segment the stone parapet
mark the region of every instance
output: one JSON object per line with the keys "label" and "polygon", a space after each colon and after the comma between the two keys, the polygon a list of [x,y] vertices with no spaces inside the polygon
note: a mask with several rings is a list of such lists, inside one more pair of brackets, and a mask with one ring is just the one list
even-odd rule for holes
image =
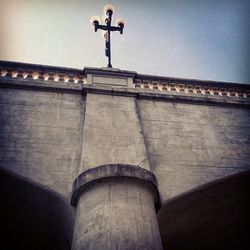
{"label": "stone parapet", "polygon": [[0,61],[0,77],[12,78],[21,79],[38,80],[45,81],[59,82],[70,83],[74,83],[83,84],[86,80],[82,70],[70,68],[62,67],[49,66],[14,62],[4,61]]}
{"label": "stone parapet", "polygon": [[250,85],[248,84],[216,81],[211,81],[192,79],[188,79],[169,77],[155,76],[140,74],[135,72],[116,69],[102,68],[86,68],[82,70],[70,68],[49,66],[5,61],[0,61],[0,78],[20,80],[33,81],[38,83],[47,82],[46,84],[58,83],[59,85],[71,87],[72,86],[82,88],[87,85],[92,85],[97,86],[127,89],[141,89],[150,91],[152,93],[168,93],[172,95],[193,96],[199,96],[204,97],[215,96],[221,98],[232,98],[243,99],[250,98]]}
{"label": "stone parapet", "polygon": [[184,79],[165,77],[161,77],[141,75],[137,75],[137,77],[134,81],[134,87],[137,88],[142,89],[157,90],[161,92],[170,92],[171,94],[178,93],[185,95],[189,95],[191,94],[203,96],[205,95],[208,96],[234,97],[243,98],[249,98],[250,94],[249,85],[245,84],[232,83],[213,81],[208,81],[192,79]]}

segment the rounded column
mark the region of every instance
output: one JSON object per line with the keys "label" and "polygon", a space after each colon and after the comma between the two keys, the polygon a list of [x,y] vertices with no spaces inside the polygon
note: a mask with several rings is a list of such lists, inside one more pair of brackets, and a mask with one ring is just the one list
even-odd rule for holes
{"label": "rounded column", "polygon": [[159,197],[156,180],[155,176],[150,172],[137,166],[120,164],[111,164],[97,167],[86,171],[77,177],[74,183],[71,203],[76,207],[76,214],[74,231],[72,249],[76,250],[103,249],[117,249],[132,250],[136,249],[155,250],[162,249],[162,245],[156,218],[156,210],[159,205]]}

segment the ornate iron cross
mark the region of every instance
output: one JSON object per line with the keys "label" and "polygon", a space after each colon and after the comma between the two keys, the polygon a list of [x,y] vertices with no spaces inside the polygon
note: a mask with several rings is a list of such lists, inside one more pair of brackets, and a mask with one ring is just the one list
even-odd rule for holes
{"label": "ornate iron cross", "polygon": [[111,25],[112,21],[112,16],[114,12],[114,7],[110,5],[108,5],[104,7],[104,12],[107,16],[104,21],[106,24],[107,25],[102,25],[100,24],[101,20],[100,17],[96,16],[92,17],[91,19],[91,23],[93,24],[95,32],[97,32],[98,29],[104,30],[105,31],[104,35],[105,41],[105,54],[107,58],[108,56],[108,62],[107,67],[112,68],[111,61],[111,32],[114,31],[119,31],[121,35],[122,34],[123,34],[124,23],[122,19],[117,19],[116,22],[117,26],[113,26]]}

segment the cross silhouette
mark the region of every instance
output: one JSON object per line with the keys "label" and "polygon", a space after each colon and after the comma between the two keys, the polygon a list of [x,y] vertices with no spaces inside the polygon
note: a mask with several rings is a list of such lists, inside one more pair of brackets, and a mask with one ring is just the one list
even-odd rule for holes
{"label": "cross silhouette", "polygon": [[111,25],[112,21],[112,17],[114,10],[113,6],[111,6],[109,5],[104,7],[104,11],[107,16],[106,18],[105,16],[105,21],[106,25],[101,25],[100,22],[100,18],[98,17],[93,17],[92,24],[94,25],[94,29],[96,33],[98,29],[106,31],[104,35],[105,41],[105,54],[107,58],[108,56],[108,62],[107,67],[112,68],[111,61],[111,32],[114,31],[119,31],[121,35],[122,33],[123,35],[124,22],[120,19],[116,20],[117,26],[113,26]]}

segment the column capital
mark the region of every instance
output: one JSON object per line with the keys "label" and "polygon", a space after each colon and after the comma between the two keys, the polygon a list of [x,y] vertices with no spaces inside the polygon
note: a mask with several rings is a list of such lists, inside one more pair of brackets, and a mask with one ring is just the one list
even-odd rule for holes
{"label": "column capital", "polygon": [[75,180],[73,184],[73,187],[71,199],[71,205],[76,206],[79,198],[83,192],[87,189],[87,187],[98,182],[102,180],[111,178],[113,179],[118,177],[121,178],[133,178],[148,184],[151,188],[154,198],[155,207],[157,211],[160,207],[160,198],[159,196],[157,179],[153,173],[145,169],[138,166],[127,164],[106,164],[108,165],[103,165],[93,168],[87,170],[80,174]]}

